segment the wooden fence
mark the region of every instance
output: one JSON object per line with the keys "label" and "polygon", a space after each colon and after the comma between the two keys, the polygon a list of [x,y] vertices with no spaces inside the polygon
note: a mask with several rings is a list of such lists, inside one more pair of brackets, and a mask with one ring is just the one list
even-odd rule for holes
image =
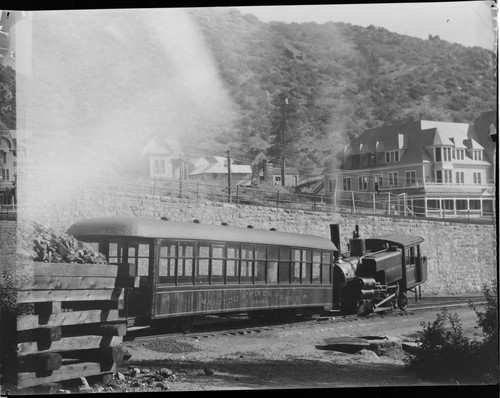
{"label": "wooden fence", "polygon": [[57,382],[93,376],[105,383],[112,378],[117,366],[123,359],[122,340],[127,331],[126,319],[119,316],[119,310],[123,308],[125,289],[116,285],[123,285],[117,265],[52,263],[44,263],[34,262],[28,273],[28,281],[17,290],[17,308],[28,308],[28,314],[16,316],[16,328],[17,350],[15,368],[5,370],[12,387],[23,392],[35,386],[43,386],[53,390],[59,386]]}

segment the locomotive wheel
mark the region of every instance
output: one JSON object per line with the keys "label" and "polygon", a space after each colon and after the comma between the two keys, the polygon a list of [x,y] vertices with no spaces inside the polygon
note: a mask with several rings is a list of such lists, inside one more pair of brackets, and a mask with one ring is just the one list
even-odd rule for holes
{"label": "locomotive wheel", "polygon": [[404,293],[403,293],[398,297],[397,301],[397,305],[400,310],[405,311],[407,307],[408,303],[407,295]]}
{"label": "locomotive wheel", "polygon": [[372,301],[370,300],[361,300],[357,309],[357,315],[360,316],[366,316],[373,312],[374,306]]}
{"label": "locomotive wheel", "polygon": [[186,317],[183,317],[178,320],[178,324],[180,329],[182,333],[189,333],[194,325],[194,317],[190,316]]}

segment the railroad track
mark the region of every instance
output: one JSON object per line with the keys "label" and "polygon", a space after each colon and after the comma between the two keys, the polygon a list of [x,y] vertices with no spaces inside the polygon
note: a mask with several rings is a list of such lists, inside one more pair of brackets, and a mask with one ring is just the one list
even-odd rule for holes
{"label": "railroad track", "polygon": [[406,311],[386,309],[380,309],[370,315],[362,317],[355,315],[342,315],[338,312],[333,311],[324,313],[318,316],[308,317],[297,317],[296,322],[288,323],[273,321],[254,321],[245,316],[223,317],[201,317],[190,333],[171,332],[155,328],[146,329],[136,332],[129,333],[125,339],[129,340],[144,341],[161,338],[172,338],[181,337],[197,339],[202,339],[220,336],[230,336],[266,333],[264,332],[289,330],[310,325],[311,327],[320,323],[325,324],[340,323],[375,320],[384,317],[397,317],[412,316],[417,311],[433,309],[450,308],[462,306],[468,306],[471,301],[478,305],[484,304],[480,297],[448,297],[422,300],[417,303],[411,303]]}

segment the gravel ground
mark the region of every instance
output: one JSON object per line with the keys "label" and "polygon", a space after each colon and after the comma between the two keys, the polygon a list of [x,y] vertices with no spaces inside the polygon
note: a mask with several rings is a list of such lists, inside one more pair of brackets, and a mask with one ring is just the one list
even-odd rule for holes
{"label": "gravel ground", "polygon": [[[326,339],[337,336],[368,336],[385,337],[395,341],[414,341],[418,331],[422,330],[421,322],[433,322],[439,309],[405,313],[398,312],[368,319],[359,318],[349,322],[319,321],[314,324],[295,324],[293,328],[277,326],[270,330],[239,335],[220,335],[212,336],[205,334],[127,341],[124,345],[131,357],[120,366],[114,380],[107,386],[78,387],[80,391],[102,392],[201,391],[275,389],[329,389],[359,387],[371,388],[378,387],[417,387],[447,385],[446,380],[438,383],[419,379],[404,367],[405,352],[398,347],[378,355],[370,349],[363,349],[355,353],[346,353],[324,349]],[[459,314],[466,334],[472,337],[477,334],[475,313],[467,307],[458,307],[449,312]]]}

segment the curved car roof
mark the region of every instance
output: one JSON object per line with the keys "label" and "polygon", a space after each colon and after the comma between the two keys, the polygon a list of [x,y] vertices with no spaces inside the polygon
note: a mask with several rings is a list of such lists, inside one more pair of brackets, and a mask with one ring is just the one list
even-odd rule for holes
{"label": "curved car roof", "polygon": [[400,246],[404,247],[417,245],[423,242],[425,240],[422,238],[417,236],[401,234],[388,234],[386,235],[378,236],[370,239],[366,239],[366,241],[379,241],[391,243]]}
{"label": "curved car roof", "polygon": [[166,221],[155,219],[128,217],[103,217],[87,219],[77,222],[68,229],[67,233],[81,240],[88,241],[98,237],[108,236],[192,240],[208,240],[234,242],[294,246],[317,249],[330,250],[336,250],[334,243],[326,238],[310,235],[306,235],[250,228],[245,228],[230,226],[213,225],[198,223],[187,223]]}

